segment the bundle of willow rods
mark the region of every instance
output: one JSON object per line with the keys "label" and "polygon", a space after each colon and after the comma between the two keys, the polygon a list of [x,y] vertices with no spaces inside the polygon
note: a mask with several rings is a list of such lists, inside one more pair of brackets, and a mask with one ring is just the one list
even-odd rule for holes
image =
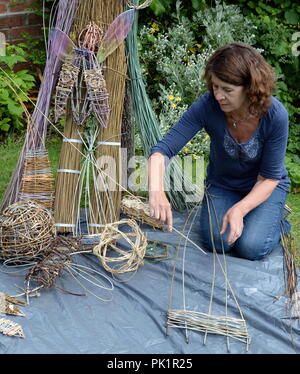
{"label": "bundle of willow rods", "polygon": [[[59,83],[56,89],[56,101],[55,105],[56,117],[58,118],[64,115],[64,111],[70,98],[70,103],[67,111],[66,120],[66,125],[64,131],[64,142],[61,150],[60,161],[58,172],[55,205],[55,213],[56,225],[59,232],[71,232],[75,235],[81,233],[80,224],[80,211],[82,195],[89,194],[89,177],[86,182],[87,189],[82,187],[89,171],[89,158],[93,149],[93,144],[83,141],[83,136],[86,132],[87,122],[91,115],[91,108],[88,96],[88,93],[93,96],[93,90],[88,88],[86,77],[89,76],[88,81],[90,86],[97,82],[98,74],[96,78],[91,78],[90,75],[96,73],[95,70],[87,70],[92,68],[91,64],[95,61],[91,52],[88,56],[88,61],[85,60],[86,57],[77,50],[74,56],[67,57],[72,60],[72,64],[63,64],[60,74]],[[77,43],[79,48],[79,42],[80,36],[89,31],[89,28],[79,29],[77,20],[74,25],[73,29],[77,30]],[[72,82],[68,81],[72,69],[77,72],[72,77]],[[83,148],[86,153],[84,161],[81,158]],[[88,198],[88,204],[84,204],[86,209],[90,206],[90,198]],[[94,29],[98,26],[90,21],[89,26],[93,25]],[[85,41],[88,42],[88,36],[86,35]],[[64,83],[69,82],[69,86]],[[103,120],[107,114],[105,113]]]}
{"label": "bundle of willow rods", "polygon": [[[61,48],[59,40],[50,40],[47,46],[47,60],[39,93],[36,106],[32,115],[32,120],[29,126],[29,130],[26,135],[25,141],[15,170],[13,174],[9,185],[7,188],[0,206],[0,210],[13,203],[19,199],[19,195],[21,182],[21,176],[24,168],[25,156],[27,152],[40,148],[44,144],[47,131],[48,121],[47,117],[49,111],[52,93],[56,83],[57,75],[61,62],[58,57],[56,51]],[[60,29],[64,32],[68,34],[70,30],[78,3],[78,0],[60,0],[57,7],[55,3],[55,12],[51,12],[50,28],[54,26],[55,19],[55,27]]]}
{"label": "bundle of willow rods", "polygon": [[32,149],[25,153],[24,168],[19,195],[19,200],[34,200],[51,210],[53,209],[54,194],[53,177],[47,150],[42,144],[40,148]]}
{"label": "bundle of willow rods", "polygon": [[[124,102],[126,73],[127,71],[124,45],[120,45],[112,54],[108,56],[104,63],[104,76],[109,96],[110,117],[107,128],[101,128],[97,140],[97,147],[96,151],[97,169],[93,171],[97,177],[94,181],[96,185],[91,196],[91,206],[99,208],[91,213],[88,220],[88,231],[92,233],[100,233],[104,225],[115,221],[119,218],[120,212],[121,192],[119,187],[121,175],[120,155],[121,143],[121,134],[122,118]],[[87,20],[92,20],[105,31],[115,18],[124,11],[124,5],[123,1],[98,0],[88,0],[82,3],[77,14],[75,31],[83,29]],[[105,169],[105,173],[109,174],[111,178],[107,179],[100,171],[101,168]],[[108,170],[106,167],[106,163],[112,166]],[[114,179],[118,183],[113,183]]]}
{"label": "bundle of willow rods", "polygon": [[80,198],[78,188],[80,170],[80,166],[82,146],[82,141],[80,137],[81,128],[74,125],[73,119],[69,109],[64,129],[64,136],[60,156],[59,167],[57,171],[56,184],[54,211],[54,215],[57,231],[63,233],[69,232],[72,233],[76,230],[76,224],[78,217],[78,211],[74,207]]}
{"label": "bundle of willow rods", "polygon": [[[105,62],[104,78],[105,78],[109,95],[109,104],[111,111],[108,126],[99,133],[98,139],[98,146],[96,152],[96,156],[99,160],[103,159],[114,160],[114,164],[110,170],[113,174],[113,178],[117,181],[117,185],[108,180],[108,193],[104,191],[100,191],[100,198],[102,201],[103,209],[98,211],[98,217],[93,218],[95,221],[91,220],[90,225],[98,224],[109,223],[119,219],[121,199],[121,191],[119,187],[121,183],[122,168],[121,161],[121,133],[125,91],[125,84],[127,69],[124,44],[121,44],[115,52],[108,56]],[[115,1],[112,7],[110,0],[105,0],[100,2],[99,6],[96,10],[95,15],[99,22],[102,21],[103,29],[105,24],[108,25],[120,14],[125,10],[124,1]],[[96,193],[92,198],[92,204],[96,202]],[[94,232],[100,232],[96,225]],[[98,166],[103,166],[101,160]],[[100,187],[97,184],[96,188]]]}
{"label": "bundle of willow rods", "polygon": [[[136,16],[136,20],[131,31],[126,39],[126,43],[128,59],[128,72],[131,82],[133,109],[135,121],[137,127],[141,135],[140,137],[142,144],[145,157],[149,156],[151,149],[162,137],[157,118],[153,110],[148,96],[146,91],[145,84],[143,79],[139,60],[137,44],[137,30],[138,22]],[[178,163],[174,160],[171,164],[172,171],[170,177],[172,183],[173,180],[174,186],[186,186],[187,191],[195,191],[194,193],[201,196],[201,192],[198,186],[192,184],[189,178],[184,178],[182,171]],[[181,189],[177,191],[173,188],[169,188],[167,192],[171,203],[174,209],[183,210],[190,206],[188,202],[189,200],[185,191]],[[130,6],[138,5],[138,0],[133,0],[129,2]]]}

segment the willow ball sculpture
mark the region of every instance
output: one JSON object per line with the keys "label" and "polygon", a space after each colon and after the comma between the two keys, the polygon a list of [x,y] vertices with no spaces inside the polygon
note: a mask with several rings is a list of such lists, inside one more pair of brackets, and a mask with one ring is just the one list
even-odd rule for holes
{"label": "willow ball sculpture", "polygon": [[[105,269],[113,274],[120,274],[128,272],[137,271],[138,267],[143,264],[147,245],[147,239],[146,237],[139,227],[136,221],[131,219],[122,219],[122,220],[105,225],[103,232],[101,234],[100,243],[94,247],[93,252],[99,259]],[[118,227],[122,224],[129,225],[131,232],[127,233],[120,231]],[[123,239],[130,246],[130,250],[123,249],[118,240]],[[114,255],[108,255],[113,249]],[[115,266],[107,265],[114,262]]]}
{"label": "willow ball sculpture", "polygon": [[56,233],[54,219],[50,211],[45,207],[34,201],[19,201],[6,207],[0,215],[0,259],[5,260],[18,258],[31,258],[48,249],[51,244],[51,242]]}

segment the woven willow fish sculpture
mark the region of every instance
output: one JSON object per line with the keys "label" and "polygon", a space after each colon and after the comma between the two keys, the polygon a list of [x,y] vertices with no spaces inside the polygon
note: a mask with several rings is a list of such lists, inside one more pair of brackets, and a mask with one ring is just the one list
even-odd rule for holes
{"label": "woven willow fish sculpture", "polygon": [[0,333],[1,333],[8,336],[15,336],[24,338],[25,336],[22,328],[19,324],[3,318],[0,318]]}
{"label": "woven willow fish sculpture", "polygon": [[103,36],[102,30],[94,22],[90,22],[86,28],[80,34],[78,38],[78,48],[68,36],[59,29],[53,29],[54,37],[58,37],[62,42],[57,52],[58,56],[63,62],[56,89],[55,100],[55,120],[56,122],[65,115],[68,99],[71,98],[71,108],[74,120],[77,125],[83,125],[93,111],[93,113],[101,126],[106,127],[108,123],[110,109],[108,102],[109,96],[106,87],[106,83],[103,74],[103,62],[125,39],[132,26],[134,19],[135,10],[131,9],[120,14],[111,24]]}

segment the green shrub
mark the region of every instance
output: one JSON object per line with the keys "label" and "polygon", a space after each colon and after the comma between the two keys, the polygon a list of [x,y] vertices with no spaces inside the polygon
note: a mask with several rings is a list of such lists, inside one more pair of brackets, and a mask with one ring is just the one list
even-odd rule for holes
{"label": "green shrub", "polygon": [[8,45],[6,49],[6,56],[0,56],[0,63],[4,68],[0,67],[0,138],[5,138],[10,131],[19,130],[24,126],[24,110],[20,103],[20,100],[24,102],[28,101],[28,91],[35,86],[35,76],[27,70],[13,71],[17,63],[26,62],[24,50],[21,47],[12,45]]}
{"label": "green shrub", "polygon": [[[207,90],[206,85],[202,78],[207,60],[214,50],[220,46],[233,41],[241,41],[251,44],[255,43],[254,34],[255,27],[250,20],[246,20],[237,6],[223,4],[216,2],[216,7],[194,12],[192,19],[182,16],[181,1],[176,1],[176,13],[171,15],[172,24],[163,31],[155,22],[142,28],[139,35],[140,41],[141,61],[148,86],[148,93],[155,111],[159,118],[161,130],[164,134],[176,123],[185,110]],[[207,155],[209,147],[209,136],[201,130],[181,152],[182,154]],[[136,144],[139,144],[137,139]]]}
{"label": "green shrub", "polygon": [[[152,4],[151,2],[150,8],[156,16],[165,16],[166,14],[170,14],[171,12],[175,10],[176,5],[177,1],[175,0],[153,0]],[[205,0],[193,0],[189,1],[185,1],[184,8],[185,13],[201,10],[206,9],[207,5]]]}
{"label": "green shrub", "polygon": [[[299,190],[298,176],[300,151],[299,108],[298,78],[299,74],[299,59],[292,52],[292,48],[295,42],[293,38],[295,31],[296,14],[299,10],[299,6],[290,1],[269,0],[267,5],[260,1],[251,1],[245,4],[244,0],[226,1],[226,5],[217,1],[210,9],[205,1],[185,2],[166,0],[155,0],[152,4],[152,9],[158,16],[156,20],[143,27],[140,32],[140,54],[145,77],[148,84],[148,93],[155,111],[159,117],[162,133],[165,134],[177,121],[190,104],[206,91],[205,83],[201,79],[207,57],[218,47],[232,41],[242,41],[254,46],[274,68],[278,77],[275,95],[285,106],[289,112],[290,131],[286,164],[292,183],[293,190]],[[209,140],[204,132],[200,132],[184,149],[181,153],[192,153],[198,155],[206,154],[208,150]],[[161,18],[167,14],[173,9],[171,16]]]}
{"label": "green shrub", "polygon": [[280,2],[280,8],[276,6],[279,4],[277,0],[270,0],[269,5],[265,7],[261,1],[252,1],[246,4],[251,7],[252,13],[247,17],[256,25],[255,36],[255,47],[260,48],[264,57],[274,68],[278,77],[275,95],[287,108],[289,115],[289,135],[287,153],[285,162],[292,182],[292,189],[298,192],[300,186],[299,182],[300,168],[299,162],[300,150],[300,138],[299,119],[300,109],[298,104],[300,97],[298,87],[299,65],[299,59],[292,53],[294,29],[292,16],[299,7],[294,3],[287,1]]}
{"label": "green shrub", "polygon": [[300,159],[299,155],[293,153],[287,152],[285,159],[285,164],[289,173],[289,176],[291,180],[291,191],[296,192],[300,192]]}

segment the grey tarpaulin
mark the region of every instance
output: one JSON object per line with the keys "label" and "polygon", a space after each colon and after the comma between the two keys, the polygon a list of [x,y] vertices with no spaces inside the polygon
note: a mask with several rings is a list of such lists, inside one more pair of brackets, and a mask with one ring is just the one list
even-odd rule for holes
{"label": "grey tarpaulin", "polygon": [[[280,246],[267,258],[261,261],[250,261],[227,255],[226,259],[228,278],[247,324],[251,342],[247,353],[243,342],[229,339],[229,353],[225,336],[209,334],[205,344],[203,344],[204,333],[188,330],[189,344],[185,340],[185,332],[181,329],[171,328],[166,336],[166,314],[169,304],[173,265],[176,260],[176,268],[172,291],[172,309],[183,309],[183,273],[184,281],[185,308],[189,310],[207,313],[211,291],[213,268],[213,255],[209,253],[205,255],[191,244],[187,244],[185,262],[182,261],[183,245],[179,251],[177,257],[157,262],[146,260],[135,274],[114,278],[102,268],[98,259],[92,255],[76,255],[76,263],[92,267],[110,278],[114,288],[111,293],[84,283],[91,290],[103,298],[112,297],[112,301],[104,302],[82,289],[72,276],[66,273],[60,277],[57,283],[61,288],[78,293],[86,293],[86,296],[76,296],[53,288],[41,291],[40,297],[30,298],[30,304],[21,308],[26,317],[8,316],[4,317],[21,324],[26,338],[10,337],[0,334],[0,354],[141,354],[287,354],[300,353],[300,332],[299,321],[295,318],[290,318],[285,295],[285,282],[282,250]],[[216,266],[215,291],[211,314],[216,315],[225,315],[225,282],[223,274],[217,262]],[[1,264],[0,281],[0,292],[16,295],[19,291],[15,285],[24,286],[24,277],[5,273]],[[171,255],[175,254],[173,245],[178,243],[180,236],[174,232],[170,233],[152,229],[146,225],[141,225],[148,238],[162,241],[169,245]],[[239,318],[234,300],[228,291],[228,315]],[[174,225],[178,230],[182,230],[186,215],[174,212]],[[189,237],[197,243],[196,223]],[[109,282],[103,278],[102,282],[109,287]]]}

